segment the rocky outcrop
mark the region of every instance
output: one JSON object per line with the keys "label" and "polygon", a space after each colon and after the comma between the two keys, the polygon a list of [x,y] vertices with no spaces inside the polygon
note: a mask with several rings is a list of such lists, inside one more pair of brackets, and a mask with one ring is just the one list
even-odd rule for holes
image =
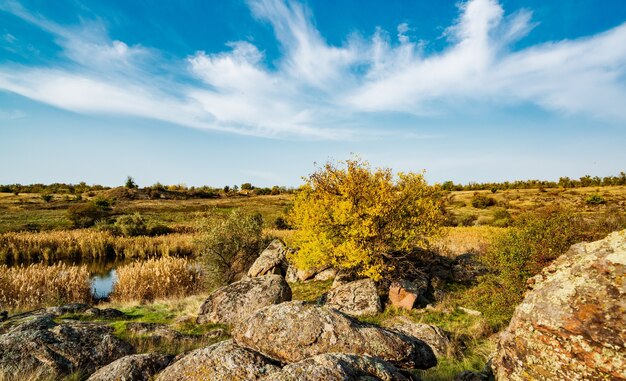
{"label": "rocky outcrop", "polygon": [[183,357],[168,367],[156,377],[156,381],[192,381],[203,380],[220,381],[243,380],[250,381],[259,380],[271,373],[279,371],[280,368],[261,355],[241,347],[231,340],[227,340],[210,346],[193,351]]}
{"label": "rocky outcrop", "polygon": [[57,316],[67,315],[72,314],[80,314],[92,308],[89,304],[79,303],[72,303],[59,306],[49,307],[45,309],[45,312],[52,315]]}
{"label": "rocky outcrop", "polygon": [[206,323],[219,323],[231,325],[240,320],[244,319],[263,307],[291,300],[291,290],[288,284],[281,275],[267,275],[248,279],[242,280],[221,288],[213,292],[205,301],[201,307],[197,319],[197,323],[201,324]]}
{"label": "rocky outcrop", "polygon": [[83,312],[83,315],[89,317],[93,319],[102,319],[111,320],[127,318],[128,316],[122,312],[116,309],[110,308],[98,309],[100,308],[90,308]]}
{"label": "rocky outcrop", "polygon": [[442,329],[436,326],[427,324],[414,322],[410,318],[403,316],[397,316],[385,322],[385,325],[391,329],[416,338],[428,344],[438,358],[443,357],[454,356],[454,348],[448,334]]}
{"label": "rocky outcrop", "polygon": [[382,311],[382,307],[380,299],[378,295],[375,283],[370,279],[363,279],[342,285],[330,290],[324,298],[324,303],[327,307],[334,308],[340,311],[353,316],[358,316],[378,313]]}
{"label": "rocky outcrop", "polygon": [[299,362],[290,364],[283,367],[281,371],[272,373],[268,376],[263,378],[262,381],[345,381],[368,380],[399,381],[407,381],[412,379],[408,373],[404,374],[390,363],[370,356],[360,356],[334,353],[318,355]]}
{"label": "rocky outcrop", "polygon": [[279,240],[273,240],[254,262],[248,271],[247,276],[251,278],[261,276],[273,274],[281,275],[285,275],[287,267],[286,262],[286,249],[283,243]]}
{"label": "rocky outcrop", "polygon": [[392,306],[409,310],[413,309],[417,305],[420,298],[426,291],[428,286],[424,287],[404,279],[400,279],[391,283],[388,296]]}
{"label": "rocky outcrop", "polygon": [[607,238],[593,243],[583,243],[572,246],[569,251],[529,281],[530,288],[523,301],[517,308],[507,329],[501,334],[496,354],[493,359],[493,368],[497,379],[514,381],[534,379],[549,380],[626,380],[626,231],[611,233]]}
{"label": "rocky outcrop", "polygon": [[29,376],[43,378],[57,378],[75,371],[92,372],[98,367],[108,364],[121,357],[131,354],[133,350],[129,344],[113,336],[113,328],[102,324],[72,322],[59,324],[53,320],[53,315],[47,314],[34,314],[10,319],[0,325],[0,379],[7,380]]}
{"label": "rocky outcrop", "polygon": [[151,353],[149,354],[140,354],[125,356],[101,368],[89,377],[87,381],[147,381],[152,380],[152,377],[170,364],[174,356]]}
{"label": "rocky outcrop", "polygon": [[240,324],[235,325],[232,334],[237,343],[283,363],[294,363],[320,354],[331,353],[339,353],[374,356],[398,365],[413,368],[426,369],[436,365],[437,361],[430,347],[420,340],[395,332],[360,322],[336,310],[322,306],[311,305],[298,301],[293,301],[261,309]]}

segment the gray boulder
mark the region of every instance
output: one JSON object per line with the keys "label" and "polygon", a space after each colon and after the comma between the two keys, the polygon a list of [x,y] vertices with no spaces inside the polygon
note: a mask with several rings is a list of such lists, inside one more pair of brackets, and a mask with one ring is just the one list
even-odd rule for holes
{"label": "gray boulder", "polygon": [[299,362],[286,365],[281,371],[270,374],[261,380],[266,381],[346,381],[369,380],[400,381],[407,381],[413,379],[403,373],[391,364],[380,359],[368,356],[361,356],[346,354],[332,353],[334,354],[323,354],[308,358]]}
{"label": "gray boulder", "polygon": [[317,281],[325,281],[334,279],[337,273],[337,270],[333,268],[329,268],[327,269],[322,271],[316,274],[313,279]]}
{"label": "gray boulder", "polygon": [[492,365],[496,379],[513,381],[533,379],[550,380],[626,380],[626,234],[625,230],[611,234],[601,241],[573,245],[568,252],[561,256],[528,283],[530,287],[523,301],[516,309],[508,328],[501,334]]}
{"label": "gray boulder", "polygon": [[147,354],[140,354],[125,356],[101,368],[89,377],[87,381],[147,381],[152,380],[152,377],[170,364],[174,356],[153,353]]}
{"label": "gray boulder", "polygon": [[375,314],[382,311],[382,307],[375,283],[370,279],[363,279],[342,285],[330,290],[326,295],[324,303],[327,307],[334,308],[349,315],[356,316]]}
{"label": "gray boulder", "polygon": [[436,326],[427,324],[414,322],[410,318],[403,316],[397,316],[384,323],[385,325],[391,329],[416,338],[424,342],[430,346],[435,354],[438,358],[454,356],[455,354],[454,347],[448,334],[442,329]]}
{"label": "gray boulder", "polygon": [[271,306],[260,310],[241,323],[234,326],[232,336],[237,343],[283,363],[294,363],[320,354],[331,353],[342,353],[377,357],[397,365],[422,369],[426,369],[436,365],[437,361],[432,349],[422,341],[403,334],[360,322],[336,310],[322,306],[313,305],[298,301],[294,301]]}
{"label": "gray boulder", "polygon": [[281,370],[266,358],[259,354],[240,347],[231,340],[227,340],[210,346],[193,351],[178,360],[157,375],[156,381],[192,381],[203,380],[220,381],[243,380],[258,380],[267,375]]}
{"label": "gray boulder", "polygon": [[273,240],[254,262],[248,271],[247,276],[251,278],[261,276],[273,274],[284,275],[286,271],[286,249],[283,243],[279,240]]}
{"label": "gray boulder", "polygon": [[198,314],[197,323],[201,324],[208,323],[218,323],[231,325],[240,320],[244,319],[263,307],[291,300],[291,290],[288,284],[282,276],[278,275],[267,275],[238,281],[214,291],[205,301],[202,305]]}
{"label": "gray boulder", "polygon": [[114,336],[112,327],[102,324],[73,322],[60,324],[55,322],[51,314],[40,314],[38,315],[27,315],[17,319],[12,319],[0,325],[0,379],[6,380],[19,379],[27,375],[37,378],[60,378],[64,375],[77,371],[91,372],[101,366],[108,364],[121,357],[131,354],[134,350],[130,345]]}

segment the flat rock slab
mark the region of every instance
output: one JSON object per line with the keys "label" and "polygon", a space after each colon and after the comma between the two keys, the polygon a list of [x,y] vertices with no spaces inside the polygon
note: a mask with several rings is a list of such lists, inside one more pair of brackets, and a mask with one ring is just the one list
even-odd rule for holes
{"label": "flat rock slab", "polygon": [[113,328],[103,324],[87,323],[55,323],[51,314],[28,315],[16,320],[11,319],[0,326],[0,380],[22,379],[27,375],[37,376],[41,378],[58,378],[75,371],[92,372],[98,367],[108,364],[121,357],[131,354],[133,349],[129,344],[113,336]]}
{"label": "flat rock slab", "polygon": [[267,307],[258,311],[246,320],[234,326],[232,336],[237,343],[283,363],[294,363],[320,354],[331,353],[342,353],[377,357],[403,367],[425,369],[435,366],[437,361],[431,348],[420,340],[395,332],[371,325],[362,323],[336,310],[322,306],[311,305],[297,300]]}
{"label": "flat rock slab", "polygon": [[205,301],[201,307],[198,315],[197,323],[201,324],[208,323],[218,323],[232,325],[238,321],[246,318],[261,308],[272,305],[291,300],[292,295],[290,287],[283,277],[279,275],[267,275],[258,277],[242,280],[221,288],[213,292]]}
{"label": "flat rock slab", "polygon": [[174,357],[170,355],[165,355],[153,353],[147,354],[140,354],[125,356],[101,368],[89,377],[87,381],[147,381],[152,380],[152,377],[170,364]]}
{"label": "flat rock slab", "polygon": [[210,346],[193,351],[178,360],[157,375],[156,381],[189,381],[206,380],[217,381],[246,380],[252,381],[259,380],[263,377],[281,369],[269,360],[261,355],[236,345],[231,339]]}
{"label": "flat rock slab", "polygon": [[626,380],[626,230],[610,234],[607,238],[596,242],[577,244],[547,267],[537,276],[529,280],[530,289],[521,304],[517,307],[509,326],[500,336],[497,352],[493,359],[493,369],[497,379],[517,381],[532,379],[551,380]]}
{"label": "flat rock slab", "polygon": [[408,381],[413,379],[407,373],[405,374],[388,362],[373,357],[334,353],[332,354],[324,354],[312,357],[299,362],[286,365],[280,371],[272,373],[261,380],[263,381],[346,381],[369,380],[396,381]]}

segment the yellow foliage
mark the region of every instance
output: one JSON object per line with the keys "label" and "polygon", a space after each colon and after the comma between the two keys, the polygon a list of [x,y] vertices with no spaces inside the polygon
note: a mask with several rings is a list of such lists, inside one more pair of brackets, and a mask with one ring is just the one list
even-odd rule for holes
{"label": "yellow foliage", "polygon": [[317,268],[329,266],[357,271],[362,275],[377,280],[387,272],[392,270],[397,259],[413,249],[427,245],[430,237],[438,234],[443,218],[443,203],[439,187],[428,186],[421,173],[400,173],[395,177],[390,169],[372,169],[367,162],[357,159],[337,163],[327,163],[310,176],[297,194],[289,216],[290,223],[297,229],[293,236],[293,242],[299,250],[290,259],[301,269]]}

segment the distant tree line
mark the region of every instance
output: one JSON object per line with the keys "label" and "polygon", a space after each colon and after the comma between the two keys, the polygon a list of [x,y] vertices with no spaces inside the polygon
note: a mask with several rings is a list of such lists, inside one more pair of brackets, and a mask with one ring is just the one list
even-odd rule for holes
{"label": "distant tree line", "polygon": [[622,171],[619,175],[615,176],[600,177],[587,175],[574,180],[567,177],[560,177],[558,181],[532,180],[522,180],[514,181],[478,183],[472,182],[464,185],[455,183],[451,181],[447,181],[442,184],[442,189],[450,191],[467,191],[488,190],[495,191],[499,190],[516,189],[559,188],[573,188],[597,186],[615,186],[626,185],[626,173]]}
{"label": "distant tree line", "polygon": [[[123,187],[130,190],[134,190],[147,193],[154,196],[164,193],[175,193],[181,196],[193,198],[207,198],[216,197],[221,194],[228,195],[242,194],[249,195],[276,195],[289,193],[293,193],[296,189],[276,185],[272,187],[257,187],[248,182],[240,185],[226,186],[220,188],[208,186],[193,186],[189,187],[184,184],[179,184],[165,185],[158,182],[150,186],[140,188],[132,177],[128,176]],[[113,189],[110,187],[99,185],[89,185],[84,182],[77,184],[67,184],[63,183],[43,184],[39,183],[26,185],[20,184],[14,184],[0,185],[0,193],[12,193],[16,194],[25,193],[36,193],[44,195],[57,194],[76,195],[80,195],[87,192],[99,191]]]}
{"label": "distant tree line", "polygon": [[106,190],[111,188],[100,185],[89,185],[84,182],[80,182],[79,184],[67,184],[63,183],[43,184],[39,183],[26,185],[20,184],[16,184],[0,185],[0,193],[12,193],[16,194],[23,193],[70,194],[81,194],[86,192]]}

